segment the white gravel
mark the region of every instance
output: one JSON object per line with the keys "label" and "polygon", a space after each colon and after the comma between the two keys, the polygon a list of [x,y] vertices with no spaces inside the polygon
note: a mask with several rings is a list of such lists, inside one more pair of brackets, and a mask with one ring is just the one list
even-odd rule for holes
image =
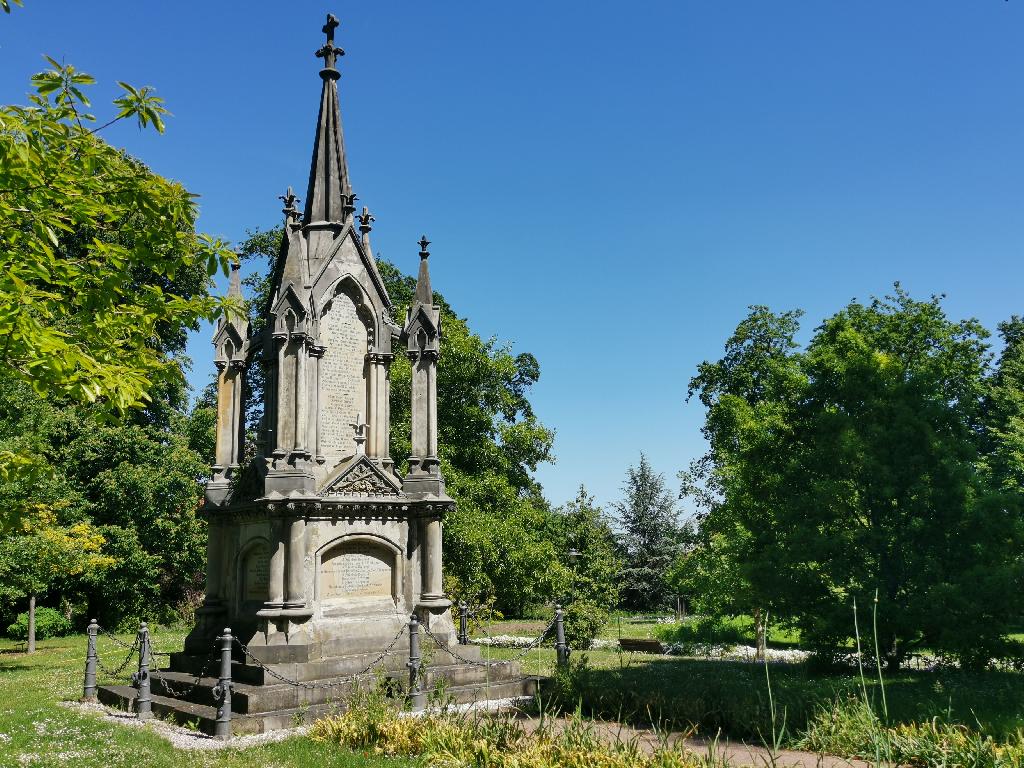
{"label": "white gravel", "polygon": [[133,714],[97,703],[61,702],[62,706],[69,708],[100,715],[103,720],[127,727],[146,728],[156,733],[168,741],[176,748],[186,750],[215,750],[227,748],[242,749],[262,744],[278,742],[297,735],[303,735],[309,731],[308,726],[273,731],[266,733],[233,737],[228,741],[221,741],[200,732],[189,729],[155,718],[147,720],[140,720]]}

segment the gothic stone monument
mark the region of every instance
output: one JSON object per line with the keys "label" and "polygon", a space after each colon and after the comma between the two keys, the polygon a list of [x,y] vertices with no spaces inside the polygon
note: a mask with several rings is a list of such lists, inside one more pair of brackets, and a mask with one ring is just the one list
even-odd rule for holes
{"label": "gothic stone monument", "polygon": [[[455,505],[446,492],[438,461],[436,372],[441,342],[440,309],[434,305],[428,269],[428,240],[422,238],[415,298],[400,327],[391,316],[393,308],[370,248],[371,215],[365,207],[358,216],[349,176],[339,107],[337,58],[344,53],[333,44],[337,19],[328,15],[326,44],[315,53],[323,60],[321,97],[307,190],[301,214],[290,189],[284,197],[284,230],[262,333],[254,334],[243,316],[222,319],[214,338],[219,375],[216,456],[203,510],[209,523],[207,593],[183,653],[173,655],[171,670],[154,674],[154,706],[204,721],[212,682],[187,688],[186,701],[172,702],[183,683],[193,682],[216,647],[216,636],[229,625],[248,650],[236,663],[236,704],[247,717],[235,724],[235,732],[289,726],[296,711],[312,716],[329,697],[323,689],[296,688],[267,675],[262,663],[291,680],[322,680],[358,672],[398,635],[413,613],[441,641],[454,647],[455,633],[448,601],[442,593],[442,519]],[[390,366],[395,354],[406,354],[413,365],[409,473],[401,478],[389,453]],[[246,376],[257,365],[264,373],[263,414],[254,457],[244,456]],[[458,663],[448,654],[435,653],[434,675],[447,676],[463,699],[480,698],[483,669]],[[511,665],[491,670],[484,690],[492,696],[521,693],[533,683],[518,678],[518,669]],[[114,686],[107,689],[106,697],[129,703],[132,691]],[[242,297],[238,269],[231,274],[230,295]],[[401,652],[384,664],[405,671]],[[480,657],[476,647],[460,646],[459,655]],[[409,648],[407,635],[395,647]]]}

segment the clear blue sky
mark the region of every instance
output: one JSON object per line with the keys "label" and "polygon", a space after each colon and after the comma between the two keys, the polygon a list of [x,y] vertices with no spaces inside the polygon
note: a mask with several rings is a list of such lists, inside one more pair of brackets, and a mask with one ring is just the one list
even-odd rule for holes
{"label": "clear blue sky", "polygon": [[[286,184],[304,192],[320,87],[315,51],[326,11],[341,16],[342,104],[353,185],[377,216],[374,248],[409,272],[416,268],[416,240],[424,231],[431,239],[433,283],[484,337],[494,334],[537,356],[543,373],[532,399],[542,420],[556,430],[557,463],[538,474],[553,502],[562,503],[582,481],[605,503],[617,498],[624,470],[644,450],[675,488],[675,472],[703,451],[701,406],[684,402],[687,382],[699,361],[715,357],[750,303],[807,310],[805,332],[852,298],[883,293],[898,279],[917,297],[945,292],[951,316],[976,316],[989,327],[1023,308],[1024,240],[1024,2],[991,0],[871,2],[747,2],[361,3],[82,2],[26,0],[26,7],[0,19],[0,100],[19,103],[46,53],[97,75],[97,111],[103,115],[117,79],[156,87],[174,113],[164,138],[119,126],[107,136],[201,196],[201,227],[237,242],[249,228],[276,224]],[[208,329],[190,345],[199,386],[212,372]]]}

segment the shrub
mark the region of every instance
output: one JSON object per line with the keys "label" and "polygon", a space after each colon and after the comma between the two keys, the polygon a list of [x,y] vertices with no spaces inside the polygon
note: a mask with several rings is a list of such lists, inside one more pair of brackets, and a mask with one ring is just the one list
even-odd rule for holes
{"label": "shrub", "polygon": [[[54,609],[46,607],[37,607],[35,614],[35,630],[37,639],[66,636],[72,632],[72,623],[65,615]],[[8,636],[13,639],[25,641],[28,637],[28,613],[24,612],[19,614],[14,622],[6,628]]]}
{"label": "shrub", "polygon": [[693,616],[680,623],[655,627],[655,633],[658,638],[666,642],[679,644],[686,653],[699,646],[714,645],[735,645],[744,643],[752,633],[752,624],[747,617],[726,619],[710,616]]}
{"label": "shrub", "polygon": [[598,634],[603,626],[607,623],[609,616],[608,612],[591,602],[584,600],[578,600],[571,603],[565,611],[565,637],[569,647],[575,650],[586,650],[590,648],[592,639]]}

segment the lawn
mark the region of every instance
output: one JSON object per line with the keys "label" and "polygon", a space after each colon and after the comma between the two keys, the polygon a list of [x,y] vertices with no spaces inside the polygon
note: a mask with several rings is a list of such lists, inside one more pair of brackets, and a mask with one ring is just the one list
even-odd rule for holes
{"label": "lawn", "polygon": [[[182,754],[159,736],[144,729],[127,728],[100,720],[98,716],[59,705],[79,697],[86,638],[78,636],[41,642],[36,655],[23,654],[20,644],[0,639],[0,766],[66,766],[106,768],[161,766],[179,768],[184,758],[190,766],[250,767],[254,761],[263,768],[279,766],[414,766],[409,760],[374,757],[300,737],[258,747]],[[746,663],[620,653],[612,649],[573,653],[575,662],[586,655],[586,669],[575,678],[575,695],[582,698],[584,712],[604,719],[678,727],[696,724],[701,734],[753,741],[769,737],[773,726],[764,666]],[[938,721],[963,725],[999,741],[1012,740],[1024,721],[1024,686],[1018,672],[907,671],[885,679],[890,724]],[[813,716],[840,698],[857,696],[862,682],[854,672],[832,675],[811,675],[805,665],[771,665],[767,668],[777,710],[776,729],[785,721],[785,744],[796,745]],[[529,652],[521,659],[525,673],[551,675],[555,668],[554,650],[546,646]],[[157,651],[180,648],[184,632],[157,628],[152,634]],[[101,657],[107,667],[117,667],[125,652],[103,636],[98,643]],[[522,651],[484,647],[485,657],[495,660],[521,657]],[[869,697],[880,705],[879,683],[869,674],[865,682]],[[510,633],[502,627],[491,627],[490,634]]]}

